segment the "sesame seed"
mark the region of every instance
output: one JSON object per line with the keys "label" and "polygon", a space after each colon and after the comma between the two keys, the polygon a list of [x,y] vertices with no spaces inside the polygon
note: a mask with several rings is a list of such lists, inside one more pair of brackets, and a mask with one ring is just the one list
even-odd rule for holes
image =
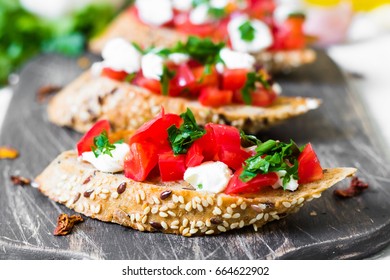
{"label": "sesame seed", "polygon": [[152,215],[153,214],[156,214],[159,210],[158,211],[158,207],[153,207],[151,210]]}
{"label": "sesame seed", "polygon": [[277,211],[273,211],[273,212],[268,213],[272,216],[277,214],[278,212]]}
{"label": "sesame seed", "polygon": [[169,216],[168,215],[168,214],[164,212],[159,212],[159,216],[164,218]]}
{"label": "sesame seed", "polygon": [[313,200],[313,197],[310,197],[305,200],[308,202],[309,202]]}
{"label": "sesame seed", "polygon": [[110,192],[108,189],[104,188],[100,191],[105,194],[111,193]]}
{"label": "sesame seed", "polygon": [[313,194],[312,197],[315,198],[320,198],[321,197],[321,193],[316,193],[318,194]]}
{"label": "sesame seed", "polygon": [[232,223],[230,226],[231,229],[237,228],[239,225],[239,223],[235,222],[237,223]]}
{"label": "sesame seed", "polygon": [[253,227],[256,232],[258,231],[258,226],[255,224],[253,224]]}
{"label": "sesame seed", "polygon": [[172,199],[174,203],[178,203],[179,202],[179,198],[174,194],[172,195]]}
{"label": "sesame seed", "polygon": [[189,222],[190,221],[186,218],[184,219],[183,220],[182,224],[184,227],[188,227],[187,226]]}
{"label": "sesame seed", "polygon": [[254,218],[250,220],[249,223],[250,224],[254,224],[257,220],[258,219]]}
{"label": "sesame seed", "polygon": [[239,228],[245,227],[244,226],[245,224],[243,220],[242,219],[239,223]]}
{"label": "sesame seed", "polygon": [[209,230],[204,233],[207,235],[209,235],[214,234],[214,230]]}
{"label": "sesame seed", "polygon": [[195,228],[196,226],[196,221],[191,221],[190,224],[190,228]]}
{"label": "sesame seed", "polygon": [[170,201],[167,205],[169,209],[175,209],[177,207],[176,204],[175,204],[171,202]]}
{"label": "sesame seed", "polygon": [[212,213],[215,215],[221,215],[222,213],[221,209],[217,207],[215,207]]}
{"label": "sesame seed", "polygon": [[290,203],[286,201],[285,201],[281,203],[283,204],[282,205],[287,208],[290,208],[291,207],[291,203]]}
{"label": "sesame seed", "polygon": [[160,195],[160,199],[163,200],[167,199],[172,193],[172,191],[170,190],[167,190],[163,191]]}
{"label": "sesame seed", "polygon": [[77,212],[81,212],[85,209],[84,208],[82,204],[77,204],[75,207],[75,211]]}
{"label": "sesame seed", "polygon": [[[262,219],[264,215],[264,213],[261,213],[257,215],[256,218],[257,221]],[[267,215],[268,215],[268,214],[267,213]]]}
{"label": "sesame seed", "polygon": [[300,197],[297,202],[298,204],[302,204],[303,203],[305,199],[302,197]]}
{"label": "sesame seed", "polygon": [[83,201],[83,206],[85,211],[88,211],[89,209],[90,208],[88,203],[87,202],[86,200],[84,203]]}
{"label": "sesame seed", "polygon": [[178,229],[180,227],[173,225],[171,225],[170,228],[173,229]]}
{"label": "sesame seed", "polygon": [[136,193],[135,195],[136,201],[139,205],[140,201],[141,203],[139,193]]}
{"label": "sesame seed", "polygon": [[93,213],[97,214],[100,213],[101,209],[101,205],[99,204],[94,208]]}
{"label": "sesame seed", "polygon": [[141,200],[145,200],[146,198],[145,192],[142,190],[139,191]]}
{"label": "sesame seed", "polygon": [[279,216],[275,214],[276,215],[271,215],[273,219],[278,220],[281,218]]}
{"label": "sesame seed", "polygon": [[243,202],[243,198],[239,198],[237,202],[237,205],[241,205]]}
{"label": "sesame seed", "polygon": [[94,200],[96,196],[96,195],[93,191],[93,194],[92,192],[89,198],[92,200]]}
{"label": "sesame seed", "polygon": [[221,196],[220,195],[217,199],[217,206],[221,207],[223,203],[223,200]]}
{"label": "sesame seed", "polygon": [[156,204],[160,204],[160,201],[157,197],[153,196],[153,200],[155,203]]}
{"label": "sesame seed", "polygon": [[197,208],[199,212],[203,212],[203,210],[204,210],[202,205],[201,204],[197,204]]}
{"label": "sesame seed", "polygon": [[95,190],[95,193],[99,194],[100,193],[102,188],[101,187],[97,187]]}
{"label": "sesame seed", "polygon": [[208,205],[213,205],[214,203],[213,199],[210,197],[208,197],[206,198],[208,203],[210,204]]}
{"label": "sesame seed", "polygon": [[188,202],[185,206],[185,210],[188,212],[189,212],[193,209],[192,208],[191,202]]}
{"label": "sesame seed", "polygon": [[194,228],[190,230],[190,234],[194,234],[198,232],[199,229],[195,228]]}
{"label": "sesame seed", "polygon": [[197,208],[197,204],[193,199],[192,201],[192,208],[195,209]]}
{"label": "sesame seed", "polygon": [[148,206],[144,209],[143,213],[146,215],[151,211],[151,207],[149,206]]}
{"label": "sesame seed", "polygon": [[222,215],[223,218],[230,219],[232,217],[231,214],[226,213]]}
{"label": "sesame seed", "polygon": [[145,229],[143,225],[139,224],[137,224],[137,227],[139,231],[144,231]]}
{"label": "sesame seed", "polygon": [[182,235],[185,235],[189,233],[190,229],[191,228],[185,228],[182,233]]}
{"label": "sesame seed", "polygon": [[263,210],[267,208],[267,205],[265,204],[259,204],[258,206]]}
{"label": "sesame seed", "polygon": [[185,209],[185,206],[187,205],[181,204],[180,204],[179,208],[181,209]]}
{"label": "sesame seed", "polygon": [[207,227],[211,227],[211,223],[210,220],[206,220],[205,226],[206,225]]}
{"label": "sesame seed", "polygon": [[171,225],[172,226],[178,226],[180,222],[179,220],[176,220],[172,222]]}
{"label": "sesame seed", "polygon": [[268,221],[269,215],[270,214],[266,213],[264,215],[264,221]]}
{"label": "sesame seed", "polygon": [[175,217],[176,217],[176,214],[174,212],[170,211],[167,212],[170,216]]}
{"label": "sesame seed", "polygon": [[291,205],[295,205],[297,202],[296,198],[295,200],[294,198],[291,203]]}
{"label": "sesame seed", "polygon": [[115,199],[119,197],[119,196],[118,192],[115,191],[111,193],[111,197]]}
{"label": "sesame seed", "polygon": [[184,197],[183,196],[179,196],[178,199],[180,203],[184,204]]}
{"label": "sesame seed", "polygon": [[168,228],[168,226],[166,222],[164,220],[163,222],[162,220],[161,225],[166,231]]}
{"label": "sesame seed", "polygon": [[248,207],[247,206],[246,202],[243,202],[240,206],[241,209],[244,210]]}
{"label": "sesame seed", "polygon": [[141,218],[139,213],[136,213],[135,216],[136,221],[139,222]]}
{"label": "sesame seed", "polygon": [[103,199],[107,199],[107,195],[103,193],[101,193],[100,192],[99,197]]}
{"label": "sesame seed", "polygon": [[164,212],[168,210],[168,208],[165,204],[164,206],[161,206],[159,210]]}
{"label": "sesame seed", "polygon": [[147,220],[148,217],[146,215],[142,218],[141,222],[144,224],[146,224]]}
{"label": "sesame seed", "polygon": [[227,221],[223,221],[222,225],[223,223],[223,226],[228,227],[229,227],[229,223]]}
{"label": "sesame seed", "polygon": [[130,218],[131,222],[134,222],[135,220],[135,214],[130,214]]}
{"label": "sesame seed", "polygon": [[252,206],[251,204],[251,207],[254,211],[259,213],[263,212],[263,209],[257,205],[253,204]]}
{"label": "sesame seed", "polygon": [[241,216],[240,213],[236,213],[232,215],[232,218],[236,219],[240,217]]}
{"label": "sesame seed", "polygon": [[227,207],[227,209],[226,210],[228,214],[233,214],[233,211],[231,207]]}
{"label": "sesame seed", "polygon": [[222,232],[226,232],[226,228],[223,226],[219,225],[218,227],[217,225],[217,229]]}
{"label": "sesame seed", "polygon": [[200,197],[194,197],[194,201],[198,203],[201,203],[201,201]]}
{"label": "sesame seed", "polygon": [[209,204],[206,199],[202,199],[202,202],[201,202],[204,207],[208,207],[209,205]]}
{"label": "sesame seed", "polygon": [[238,206],[235,204],[231,204],[230,207],[234,209],[235,208]]}
{"label": "sesame seed", "polygon": [[204,233],[208,230],[208,228],[204,226],[205,227],[200,228],[200,230],[203,234]]}
{"label": "sesame seed", "polygon": [[199,228],[204,227],[205,223],[201,221],[197,221],[196,224],[197,228],[198,226]]}

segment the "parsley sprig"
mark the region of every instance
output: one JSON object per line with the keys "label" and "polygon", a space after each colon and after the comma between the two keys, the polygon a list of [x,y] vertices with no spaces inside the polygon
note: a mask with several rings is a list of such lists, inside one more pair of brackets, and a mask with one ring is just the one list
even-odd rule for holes
{"label": "parsley sprig", "polygon": [[169,83],[171,79],[175,76],[176,72],[174,71],[169,70],[167,66],[165,64],[163,67],[163,72],[160,78],[161,84],[161,91],[163,95],[168,95],[169,91]]}
{"label": "parsley sprig", "polygon": [[252,23],[248,20],[239,26],[240,36],[241,34],[241,39],[247,42],[251,42],[254,40],[255,36],[256,30],[252,25]]}
{"label": "parsley sprig", "polygon": [[286,173],[283,179],[283,188],[292,178],[298,181],[298,161],[297,159],[301,151],[295,143],[291,139],[290,143],[285,143],[273,140],[269,140],[261,144],[260,143],[256,149],[256,154],[245,161],[244,169],[239,178],[244,182],[248,182],[259,174],[265,174],[284,170]]}
{"label": "parsley sprig", "polygon": [[268,82],[266,75],[261,71],[257,71],[259,72],[251,72],[247,73],[247,79],[245,84],[241,91],[244,103],[249,105],[253,103],[252,102],[251,94],[257,87],[256,83],[260,83],[265,89],[269,90],[271,87],[269,81]]}
{"label": "parsley sprig", "polygon": [[116,148],[115,145],[110,143],[107,132],[105,131],[102,132],[102,133],[94,138],[94,146],[91,147],[92,150],[96,158],[102,155],[106,154],[112,157],[113,157],[111,151],[115,149]]}
{"label": "parsley sprig", "polygon": [[187,108],[186,112],[181,114],[180,116],[183,120],[182,125],[178,128],[174,125],[168,128],[168,138],[171,144],[171,146],[175,155],[180,154],[185,154],[195,140],[200,138],[206,133],[204,129],[198,126],[191,110]]}
{"label": "parsley sprig", "polygon": [[208,15],[215,19],[219,19],[223,18],[227,16],[227,13],[225,8],[217,8],[210,5],[210,0],[193,0],[192,3],[192,5],[194,8],[201,5],[206,4],[208,7]]}

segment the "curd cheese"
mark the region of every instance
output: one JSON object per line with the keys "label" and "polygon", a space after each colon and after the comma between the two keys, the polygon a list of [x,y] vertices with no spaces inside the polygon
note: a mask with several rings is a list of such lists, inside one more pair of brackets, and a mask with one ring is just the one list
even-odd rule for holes
{"label": "curd cheese", "polygon": [[172,4],[170,0],[137,0],[135,4],[137,8],[138,13],[139,17],[144,23],[152,25],[159,26],[164,24],[172,20],[174,15],[173,10]]}

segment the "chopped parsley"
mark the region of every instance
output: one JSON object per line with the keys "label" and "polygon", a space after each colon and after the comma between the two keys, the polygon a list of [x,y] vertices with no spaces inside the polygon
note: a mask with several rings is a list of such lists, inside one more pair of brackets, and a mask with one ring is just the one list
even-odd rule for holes
{"label": "chopped parsley", "polygon": [[163,70],[163,72],[160,78],[161,84],[161,89],[162,95],[168,95],[169,91],[169,85],[170,81],[175,75],[175,71],[170,71],[166,65],[164,65]]}
{"label": "chopped parsley", "polygon": [[256,149],[256,154],[245,161],[244,169],[239,179],[244,182],[248,182],[259,174],[265,174],[284,170],[286,173],[283,179],[283,187],[292,179],[298,180],[298,161],[297,159],[300,153],[300,150],[296,144],[291,139],[290,143],[285,143],[273,140],[269,140],[261,144],[260,143]]}
{"label": "chopped parsley", "polygon": [[258,138],[252,135],[246,135],[244,131],[240,130],[240,132],[241,146],[245,148],[251,147],[256,145],[257,146],[262,143]]}
{"label": "chopped parsley", "polygon": [[96,158],[100,156],[101,155],[106,154],[112,157],[113,157],[111,151],[115,149],[116,148],[115,145],[110,143],[108,136],[106,131],[103,131],[102,133],[94,138],[94,146],[91,147],[94,154]]}
{"label": "chopped parsley", "polygon": [[245,84],[241,91],[242,96],[245,104],[252,104],[252,101],[251,94],[256,88],[256,83],[261,83],[265,89],[269,90],[271,86],[270,86],[269,82],[266,78],[264,73],[261,71],[257,72],[249,72],[247,75],[247,79]]}
{"label": "chopped parsley", "polygon": [[217,19],[221,19],[227,16],[226,10],[224,8],[220,8],[210,7],[209,6],[208,13],[212,18]]}
{"label": "chopped parsley", "polygon": [[202,188],[203,190],[203,185],[202,184],[198,184],[197,187],[197,188],[201,190]]}
{"label": "chopped parsley", "polygon": [[204,129],[198,126],[196,122],[193,114],[191,110],[187,108],[186,112],[181,114],[180,116],[183,120],[182,124],[179,129],[174,125],[168,128],[168,138],[172,148],[175,155],[180,154],[185,154],[195,140],[200,138],[206,133]]}
{"label": "chopped parsley", "polygon": [[254,40],[256,31],[249,20],[248,20],[243,23],[243,24],[239,26],[239,30],[241,35],[241,39],[247,42],[251,42]]}

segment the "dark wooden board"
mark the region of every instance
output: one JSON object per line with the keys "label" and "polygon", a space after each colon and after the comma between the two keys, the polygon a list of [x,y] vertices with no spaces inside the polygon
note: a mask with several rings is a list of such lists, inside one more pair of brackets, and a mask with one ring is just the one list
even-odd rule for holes
{"label": "dark wooden board", "polygon": [[[285,94],[321,97],[324,102],[321,108],[304,116],[291,120],[261,134],[263,138],[271,137],[283,140],[294,139],[300,144],[310,141],[314,144],[324,167],[349,166],[357,167],[362,178],[369,182],[370,188],[361,196],[347,200],[336,199],[330,189],[321,198],[306,205],[301,211],[282,220],[270,223],[257,232],[250,228],[216,236],[188,238],[158,233],[143,233],[113,224],[105,223],[88,218],[68,236],[56,237],[52,235],[57,216],[62,212],[73,213],[65,207],[51,201],[34,189],[13,186],[8,178],[13,174],[20,174],[27,177],[34,177],[42,171],[50,161],[62,151],[73,147],[80,135],[68,129],[59,128],[47,121],[45,105],[35,102],[35,93],[40,86],[49,84],[64,85],[82,72],[75,60],[52,55],[42,56],[32,61],[23,69],[1,133],[0,143],[11,145],[19,149],[21,156],[16,160],[0,160],[0,259],[351,259],[367,257],[383,249],[390,241],[390,167],[361,103],[347,86],[342,74],[331,60],[320,52],[316,64],[306,66],[291,74],[279,77]],[[348,186],[349,180],[345,180],[336,187]],[[318,215],[312,216],[314,210]]]}

